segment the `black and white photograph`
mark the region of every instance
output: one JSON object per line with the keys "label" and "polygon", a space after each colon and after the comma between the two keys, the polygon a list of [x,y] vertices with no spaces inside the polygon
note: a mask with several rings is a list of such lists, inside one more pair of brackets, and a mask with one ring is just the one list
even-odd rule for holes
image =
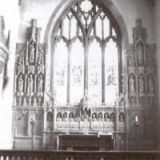
{"label": "black and white photograph", "polygon": [[0,160],[97,160],[160,160],[160,0],[0,0]]}

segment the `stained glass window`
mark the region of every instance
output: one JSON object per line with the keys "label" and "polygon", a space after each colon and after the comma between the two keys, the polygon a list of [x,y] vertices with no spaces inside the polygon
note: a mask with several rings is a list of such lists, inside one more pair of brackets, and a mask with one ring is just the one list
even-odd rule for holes
{"label": "stained glass window", "polygon": [[60,21],[59,28],[53,40],[54,48],[54,64],[53,75],[54,79],[53,82],[55,98],[57,105],[65,104],[78,105],[86,92],[88,97],[88,104],[93,105],[114,104],[118,93],[118,58],[120,50],[117,46],[119,39],[119,35],[117,29],[112,21],[111,15],[108,16],[103,8],[93,0],[82,0],[72,7],[70,9],[66,14],[62,20]]}

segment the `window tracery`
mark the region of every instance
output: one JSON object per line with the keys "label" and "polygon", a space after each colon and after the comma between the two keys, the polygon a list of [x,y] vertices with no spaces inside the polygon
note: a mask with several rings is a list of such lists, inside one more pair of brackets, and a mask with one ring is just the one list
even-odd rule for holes
{"label": "window tracery", "polygon": [[81,100],[85,93],[88,98],[88,103],[92,105],[114,104],[118,93],[118,56],[119,49],[117,44],[120,38],[118,31],[111,19],[103,10],[103,9],[94,2],[96,1],[88,0],[82,0],[70,9],[66,15],[61,21],[57,33],[52,42],[54,47],[53,51],[54,56],[53,83],[53,90],[57,104],[58,105],[63,105],[70,104],[75,105],[79,104]]}

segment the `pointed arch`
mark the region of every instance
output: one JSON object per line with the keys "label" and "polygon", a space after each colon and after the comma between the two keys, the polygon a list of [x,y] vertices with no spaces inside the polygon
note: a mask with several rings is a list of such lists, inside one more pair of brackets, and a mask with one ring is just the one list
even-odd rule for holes
{"label": "pointed arch", "polygon": [[[59,4],[54,11],[50,17],[50,18],[47,25],[44,38],[44,43],[47,43],[50,50],[51,48],[51,43],[50,45],[51,40],[56,33],[57,28],[58,30],[59,24],[59,20],[63,18],[66,14],[67,13],[69,8],[71,8],[71,6],[73,6],[78,2],[82,0],[71,0],[67,1],[61,0]],[[128,38],[128,34],[126,26],[124,21],[123,18],[119,12],[117,8],[112,1],[113,0],[109,0],[103,1],[105,0],[100,0],[95,2],[100,4],[99,5],[103,6],[103,7],[107,13],[107,14],[111,16],[112,15],[113,20],[116,28],[117,28],[116,26],[117,24],[120,29],[120,30],[122,37],[123,48],[125,48],[127,47],[129,42]]]}
{"label": "pointed arch", "polygon": [[[90,9],[89,17],[91,16],[91,20],[87,21],[80,8],[80,17],[79,14],[79,10],[82,0],[69,0],[71,1],[60,3],[57,7],[55,11],[52,15],[50,19],[47,27],[44,41],[48,44],[49,57],[51,57],[50,62],[51,66],[50,71],[51,74],[50,79],[50,91],[54,96],[55,91],[53,83],[55,72],[53,71],[55,58],[55,52],[52,53],[53,50],[55,50],[55,46],[54,42],[57,37],[57,33],[60,28],[60,37],[64,38],[63,35],[63,27],[61,26],[62,22],[66,15],[70,17],[70,13],[74,16],[77,21],[77,25],[78,25],[82,35],[79,37],[82,42],[83,40],[84,50],[84,56],[85,54],[84,65],[84,92],[85,90],[89,91],[89,57],[88,53],[89,53],[90,42],[94,39],[98,39],[102,51],[99,51],[100,54],[102,54],[101,62],[99,64],[102,69],[103,75],[102,73],[101,83],[95,84],[95,90],[94,92],[100,95],[100,99],[96,94],[93,95],[95,100],[94,105],[100,105],[106,103],[105,92],[107,91],[103,91],[106,86],[105,81],[105,75],[108,71],[104,64],[103,59],[104,59],[103,52],[105,52],[105,46],[111,38],[116,45],[115,51],[118,52],[118,57],[117,62],[118,66],[115,67],[119,68],[116,73],[118,73],[118,77],[120,77],[122,70],[122,52],[123,44],[127,45],[128,41],[124,41],[124,39],[128,39],[126,30],[124,31],[125,26],[122,19],[123,27],[120,27],[120,24],[116,21],[121,17],[117,10],[116,11],[117,16],[115,18],[112,14],[112,11],[108,8],[115,6],[111,3],[106,3],[102,1],[94,0],[90,0],[92,5],[92,9]],[[67,96],[66,103],[69,104],[71,100],[70,91],[71,86],[70,79],[71,75],[70,70],[70,63],[71,65],[70,55],[72,44],[75,40],[74,38],[70,38],[70,32],[66,38],[66,44],[68,49],[67,70],[67,81],[66,85],[67,89]],[[94,37],[91,36],[92,28],[96,27],[96,25],[93,25],[98,17],[100,17],[100,22],[102,22],[102,27],[101,32],[104,32],[106,26],[103,25],[104,21],[102,17],[101,12],[102,12],[109,22],[108,32],[110,33],[105,38],[103,33],[97,36],[95,30]],[[120,91],[119,85],[120,81],[116,80],[117,83],[115,89],[117,90],[114,95],[118,95]],[[92,73],[94,79],[97,79],[97,73]],[[71,28],[70,19],[66,28]],[[88,99],[93,99],[91,95]],[[99,86],[100,89],[98,91],[96,90]],[[70,31],[72,29],[69,29],[69,33]],[[120,29],[123,28],[123,31]],[[127,37],[127,38],[123,38],[123,37]],[[102,84],[102,86],[99,85]]]}

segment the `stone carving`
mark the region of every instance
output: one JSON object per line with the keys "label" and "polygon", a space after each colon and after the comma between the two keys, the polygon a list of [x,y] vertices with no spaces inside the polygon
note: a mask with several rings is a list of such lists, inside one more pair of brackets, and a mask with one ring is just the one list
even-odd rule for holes
{"label": "stone carving", "polygon": [[137,19],[136,22],[136,26],[137,27],[133,28],[133,37],[134,43],[139,40],[140,40],[140,39],[145,41],[147,36],[146,35],[146,29],[144,28],[142,28],[142,23],[141,19]]}
{"label": "stone carving", "polygon": [[92,116],[92,121],[97,121],[97,113],[93,113]]}
{"label": "stone carving", "polygon": [[44,86],[43,79],[43,75],[41,74],[37,76],[39,77],[37,78],[38,80],[38,88],[37,86],[38,93],[42,94],[43,92],[43,84]]}
{"label": "stone carving", "polygon": [[[29,36],[27,37],[28,41],[26,43],[18,44],[17,43],[16,50],[16,65],[15,63],[16,76],[14,77],[21,77],[20,74],[24,75],[20,80],[16,78],[15,92],[17,97],[15,97],[17,101],[18,100],[22,102],[23,103],[19,103],[23,106],[41,106],[45,104],[44,101],[44,94],[45,76],[44,78],[45,72],[45,63],[44,61],[47,47],[46,44],[40,44],[39,41],[40,32],[40,28],[37,28],[37,21],[32,19],[32,23],[28,33]],[[21,91],[24,94],[20,94]]]}
{"label": "stone carving", "polygon": [[29,63],[34,64],[35,60],[36,49],[36,45],[34,41],[31,41],[28,47],[28,53],[29,59]]}
{"label": "stone carving", "polygon": [[72,121],[70,122],[74,121],[75,117],[74,118],[74,113],[72,111],[69,115],[69,121]]}
{"label": "stone carving", "polygon": [[149,75],[148,76],[148,92],[152,94],[154,93],[154,79],[152,74],[151,74]]}
{"label": "stone carving", "polygon": [[28,78],[28,91],[27,89],[28,95],[32,95],[34,90],[33,91],[34,87],[34,82],[33,75],[31,73]]}
{"label": "stone carving", "polygon": [[102,121],[103,119],[103,114],[101,112],[99,113],[97,119],[98,117],[98,121]]}
{"label": "stone carving", "polygon": [[125,117],[124,113],[120,113],[119,116],[119,122],[125,122]]}
{"label": "stone carving", "polygon": [[129,93],[132,93],[130,94],[135,93],[135,78],[134,74],[130,74],[129,79],[129,85],[128,83],[129,87]]}
{"label": "stone carving", "polygon": [[67,112],[64,112],[62,118],[63,121],[67,121]]}
{"label": "stone carving", "polygon": [[57,115],[56,120],[58,122],[62,121],[62,113],[59,112]]}
{"label": "stone carving", "polygon": [[23,94],[24,88],[24,82],[23,75],[21,73],[17,79],[17,90],[18,94],[21,94],[19,95]]}
{"label": "stone carving", "polygon": [[147,44],[146,49],[146,53],[147,65],[150,66],[155,66],[156,65],[155,60],[155,54],[156,50],[155,52],[156,46],[155,44]]}
{"label": "stone carving", "polygon": [[128,60],[128,66],[135,66],[135,54],[133,45],[130,45],[128,51],[127,50]]}
{"label": "stone carving", "polygon": [[36,19],[32,19],[32,25],[31,30],[30,41],[32,41],[36,42],[37,38],[37,20]]}
{"label": "stone carving", "polygon": [[142,42],[140,41],[139,40],[136,46],[136,51],[138,62],[139,65],[143,65],[144,63],[144,46]]}
{"label": "stone carving", "polygon": [[82,121],[86,120],[90,120],[89,119],[91,116],[91,109],[89,108],[85,108],[81,110],[81,117]]}
{"label": "stone carving", "polygon": [[140,94],[144,94],[145,89],[145,85],[144,78],[143,74],[140,74],[138,79],[139,83],[139,92]]}
{"label": "stone carving", "polygon": [[106,113],[104,115],[104,121],[109,121],[109,115],[110,114]]}
{"label": "stone carving", "polygon": [[115,115],[116,114],[112,113],[110,115],[110,121],[113,122],[115,121]]}
{"label": "stone carving", "polygon": [[47,121],[49,122],[53,122],[53,116],[52,112],[48,112],[47,117]]}

